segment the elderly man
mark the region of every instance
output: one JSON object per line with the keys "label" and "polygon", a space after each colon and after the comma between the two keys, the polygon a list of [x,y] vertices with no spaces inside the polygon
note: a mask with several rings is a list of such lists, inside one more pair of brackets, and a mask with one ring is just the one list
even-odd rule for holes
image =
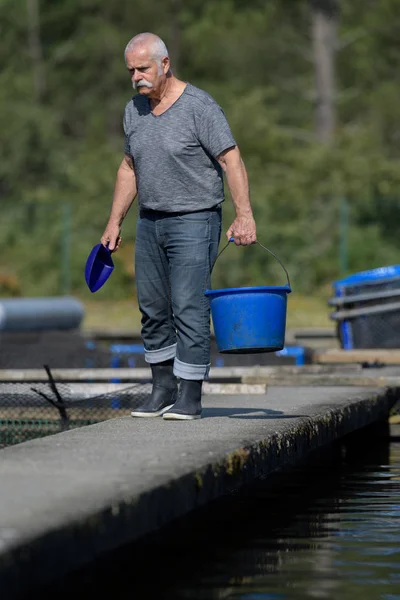
{"label": "elderly man", "polygon": [[142,317],[142,335],[145,351],[145,360],[150,364],[153,380],[152,393],[144,404],[130,414],[135,417],[152,417],[161,416],[165,419],[196,419],[201,417],[202,382],[208,375],[210,364],[210,304],[204,293],[210,286],[210,276],[217,254],[221,231],[221,204],[224,199],[223,176],[225,172],[237,216],[225,235],[238,245],[248,245],[256,242],[256,228],[250,203],[247,174],[238,148],[222,110],[209,94],[173,76],[166,46],[160,38],[150,33],[142,33],[130,40],[125,49],[125,60],[136,95],[127,103],[124,116],[125,154],[117,173],[111,213],[101,241],[112,251],[118,250],[121,240],[121,225],[134,199],[138,195],[139,210],[135,249],[135,272],[138,301]]}

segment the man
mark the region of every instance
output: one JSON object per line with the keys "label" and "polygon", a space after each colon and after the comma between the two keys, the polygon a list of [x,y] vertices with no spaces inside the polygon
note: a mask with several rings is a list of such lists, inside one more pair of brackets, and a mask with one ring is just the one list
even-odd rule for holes
{"label": "man", "polygon": [[125,60],[136,95],[127,103],[124,117],[125,155],[118,170],[110,218],[100,242],[116,252],[120,244],[121,225],[134,199],[138,194],[139,210],[135,249],[135,274],[139,307],[142,315],[142,335],[145,351],[145,360],[150,364],[153,380],[152,393],[145,403],[130,414],[135,417],[150,417],[161,416],[165,419],[196,419],[201,417],[202,382],[208,375],[210,364],[210,314],[209,301],[203,292],[210,287],[210,276],[217,254],[221,230],[221,204],[224,199],[222,171],[225,172],[237,216],[225,235],[238,245],[248,245],[256,242],[256,228],[250,203],[247,175],[240,153],[221,108],[206,92],[176,78],[171,71],[167,48],[160,38],[150,33],[142,33],[130,40],[125,50]]}

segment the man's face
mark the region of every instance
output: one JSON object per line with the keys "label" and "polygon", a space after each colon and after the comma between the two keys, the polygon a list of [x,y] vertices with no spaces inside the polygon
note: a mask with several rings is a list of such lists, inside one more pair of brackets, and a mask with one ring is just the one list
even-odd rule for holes
{"label": "man's face", "polygon": [[151,97],[156,94],[160,86],[165,79],[165,58],[161,67],[155,60],[151,58],[147,49],[140,47],[127,53],[125,58],[127,67],[130,74],[133,88],[143,95]]}

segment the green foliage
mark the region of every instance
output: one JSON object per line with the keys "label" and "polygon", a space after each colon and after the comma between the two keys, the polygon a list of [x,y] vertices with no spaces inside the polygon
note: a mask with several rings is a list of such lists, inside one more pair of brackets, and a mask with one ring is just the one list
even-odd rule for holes
{"label": "green foliage", "polygon": [[[174,57],[177,76],[209,91],[224,108],[248,169],[259,241],[278,255],[290,272],[293,289],[309,293],[339,277],[339,205],[344,196],[350,203],[349,266],[350,272],[397,262],[397,226],[400,208],[400,108],[398,92],[400,14],[397,0],[342,2],[336,75],[338,123],[333,144],[325,147],[316,142],[313,131],[314,108],[313,101],[314,77],[310,36],[310,3],[306,0],[245,1],[241,0],[138,0],[134,3],[123,0],[39,0],[41,58],[32,54],[26,0],[1,0],[0,5],[0,59],[0,128],[2,135],[0,170],[0,233],[3,245],[0,267],[0,294],[44,295],[62,293],[66,242],[70,242],[71,293],[87,294],[82,273],[87,254],[100,237],[108,217],[116,171],[123,152],[122,117],[124,107],[132,92],[122,56],[127,41],[139,31],[153,31],[164,38]],[[283,283],[286,277],[279,264],[260,247],[240,248],[230,246],[218,260],[213,275],[213,287]],[[130,269],[116,254],[117,269],[106,295],[117,298],[132,296],[134,281]],[[124,243],[133,249],[136,211],[133,207],[123,226]],[[224,210],[224,231],[235,217],[228,190]],[[72,208],[71,230],[64,217],[66,204]],[[37,77],[42,77],[42,90],[38,89]]]}

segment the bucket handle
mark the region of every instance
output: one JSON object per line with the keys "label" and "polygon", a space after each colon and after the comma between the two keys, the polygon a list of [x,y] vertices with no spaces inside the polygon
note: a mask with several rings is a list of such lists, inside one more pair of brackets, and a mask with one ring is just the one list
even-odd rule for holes
{"label": "bucket handle", "polygon": [[[270,250],[261,244],[260,242],[256,241],[256,243],[273,256],[279,263],[283,269],[286,275],[289,288],[291,288],[291,286],[288,272],[287,270],[279,258]],[[222,249],[217,256],[216,261],[219,257],[225,250],[228,247],[229,243],[234,242],[234,238],[232,236],[228,241],[227,243]]]}

